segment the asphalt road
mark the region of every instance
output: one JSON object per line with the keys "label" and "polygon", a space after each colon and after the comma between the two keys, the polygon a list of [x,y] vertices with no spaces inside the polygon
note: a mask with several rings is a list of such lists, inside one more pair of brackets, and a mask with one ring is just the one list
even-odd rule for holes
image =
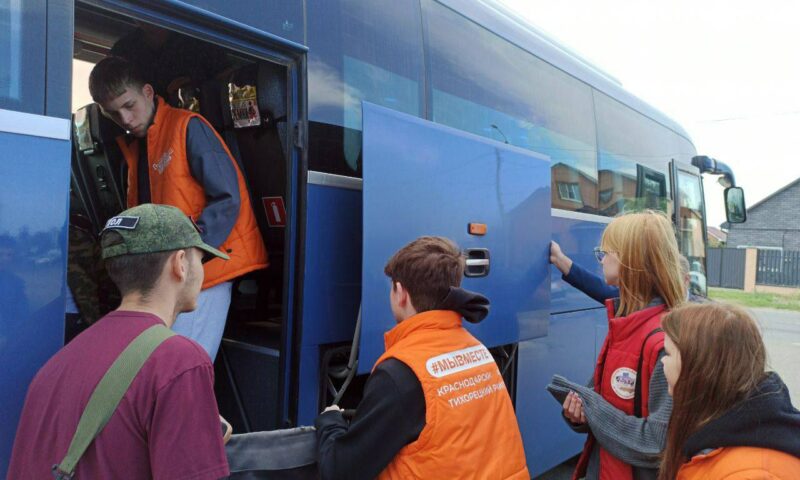
{"label": "asphalt road", "polygon": [[788,386],[793,403],[796,407],[800,407],[800,312],[769,309],[750,309],[756,316],[761,326],[768,353],[768,368],[777,372]]}
{"label": "asphalt road", "polygon": [[[768,369],[777,372],[788,386],[793,404],[800,409],[800,312],[792,311],[760,308],[750,310],[756,317],[761,327],[768,354]],[[574,461],[571,461],[536,478],[536,480],[570,480]]]}

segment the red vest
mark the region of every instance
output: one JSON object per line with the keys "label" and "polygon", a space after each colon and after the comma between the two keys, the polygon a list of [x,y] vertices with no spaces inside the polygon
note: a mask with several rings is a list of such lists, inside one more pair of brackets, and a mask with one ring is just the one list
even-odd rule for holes
{"label": "red vest", "polygon": [[[629,415],[634,415],[634,396],[636,389],[636,383],[640,382],[641,417],[648,417],[648,400],[650,379],[664,342],[664,332],[651,333],[660,327],[662,314],[666,313],[666,305],[659,305],[643,309],[625,317],[614,318],[614,306],[612,300],[606,302],[609,319],[608,333],[598,358],[593,378],[595,391],[615,407]],[[585,476],[590,454],[593,448],[600,448],[600,480],[634,480],[632,467],[612,455],[596,443],[595,439],[590,433],[572,479],[577,479]],[[642,357],[640,378],[637,378],[640,356]]]}
{"label": "red vest", "polygon": [[[186,151],[187,129],[189,121],[196,117],[213,129],[203,117],[190,111],[173,108],[157,96],[157,108],[154,121],[147,131],[147,151],[151,203],[171,205],[180,209],[194,220],[198,219],[206,205],[204,190],[191,174]],[[215,133],[237,172],[240,200],[240,208],[236,222],[229,236],[221,246],[211,245],[230,255],[230,260],[215,258],[204,265],[204,277],[203,289],[231,280],[251,271],[268,267],[267,252],[251,207],[250,198],[243,176],[223,140]],[[139,141],[128,143],[127,138],[123,136],[117,139],[128,166],[128,180],[127,203],[129,208],[138,205],[138,177]]]}
{"label": "red vest", "polygon": [[385,334],[386,352],[376,361],[376,366],[388,358],[396,358],[410,367],[420,381],[426,401],[426,424],[417,440],[405,446],[380,475],[380,479],[439,479],[456,478],[529,480],[529,476],[521,436],[512,403],[499,370],[490,352],[462,326],[460,314],[452,311],[435,310],[421,313],[405,320]]}

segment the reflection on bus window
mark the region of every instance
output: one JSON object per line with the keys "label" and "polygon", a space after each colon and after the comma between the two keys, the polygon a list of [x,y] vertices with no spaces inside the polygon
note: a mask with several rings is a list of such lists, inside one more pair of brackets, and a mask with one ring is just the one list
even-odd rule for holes
{"label": "reflection on bus window", "polygon": [[579,183],[575,183],[557,182],[558,195],[560,199],[574,202],[578,203],[582,203],[581,191]]}
{"label": "reflection on bus window", "polygon": [[[398,111],[416,116],[420,116],[419,101],[419,86],[417,82],[371,64],[350,57],[344,56],[344,77],[345,83],[354,95],[361,100],[388,107]],[[348,166],[354,171],[358,170],[362,143],[360,130],[362,123],[361,108],[360,101],[347,105],[344,114],[344,145],[345,159]]]}
{"label": "reflection on bus window", "polygon": [[593,213],[597,211],[597,191],[596,142],[591,92],[588,86],[434,1],[423,1],[425,27],[429,42],[432,120],[465,131],[547,155],[552,159],[552,204],[554,208]]}
{"label": "reflection on bus window", "polygon": [[184,3],[190,4],[207,11],[215,13],[258,29],[295,42],[303,43],[303,17],[304,13],[303,2],[279,0],[242,0],[230,1],[208,0],[184,0]]}
{"label": "reflection on bus window", "polygon": [[706,290],[705,258],[703,196],[699,176],[691,174],[678,170],[678,195],[679,193],[677,230],[680,252],[688,259],[690,267],[690,289],[692,293],[704,295]]}
{"label": "reflection on bus window", "polygon": [[597,116],[599,184],[599,213],[608,216],[614,216],[624,212],[646,209],[662,210],[671,216],[673,210],[670,184],[668,180],[669,165],[671,160],[678,160],[687,163],[693,154],[693,148],[689,142],[663,126],[601,93],[594,91],[595,107]]}
{"label": "reflection on bus window", "polygon": [[46,18],[38,13],[47,9],[44,0],[9,0],[0,2],[0,108],[30,113],[44,114],[45,64]]}
{"label": "reflection on bus window", "polygon": [[309,0],[307,9],[309,29],[308,93],[309,107],[309,169],[348,176],[361,176],[361,101],[364,100],[402,112],[422,116],[422,40],[419,5],[416,0],[396,0],[392,2],[359,2],[359,7],[354,9],[350,0]]}

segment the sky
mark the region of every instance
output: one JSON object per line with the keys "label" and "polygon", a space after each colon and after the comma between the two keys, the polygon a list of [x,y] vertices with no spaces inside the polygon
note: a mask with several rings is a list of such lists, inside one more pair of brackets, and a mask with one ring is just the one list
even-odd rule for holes
{"label": "sky", "polygon": [[[674,0],[663,2],[636,0],[573,0],[562,2],[547,0],[498,0],[546,33],[619,80],[626,89],[676,120],[687,130],[700,154],[711,156],[728,164],[734,171],[738,185],[744,188],[748,207],[800,177],[800,162],[797,157],[800,134],[800,51],[800,2],[781,0],[759,2],[736,0]],[[704,180],[708,225],[718,225],[725,220],[722,189],[713,178]]]}

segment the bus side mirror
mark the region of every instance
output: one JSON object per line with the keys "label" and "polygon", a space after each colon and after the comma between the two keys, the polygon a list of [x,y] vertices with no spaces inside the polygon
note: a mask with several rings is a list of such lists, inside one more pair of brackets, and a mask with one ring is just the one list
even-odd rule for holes
{"label": "bus side mirror", "polygon": [[744,223],[746,220],[746,211],[743,188],[738,187],[728,187],[724,191],[726,214],[727,221],[732,224],[739,223]]}

